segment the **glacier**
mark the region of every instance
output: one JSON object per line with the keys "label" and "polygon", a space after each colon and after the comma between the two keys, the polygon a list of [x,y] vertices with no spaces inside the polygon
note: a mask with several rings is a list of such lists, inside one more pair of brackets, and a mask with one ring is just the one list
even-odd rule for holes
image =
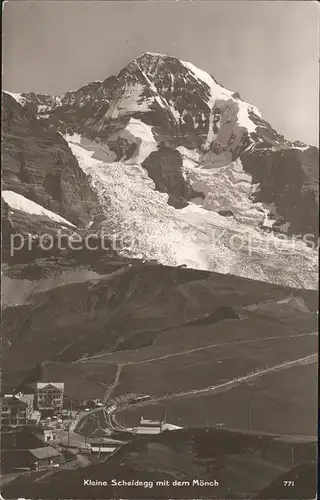
{"label": "glacier", "polygon": [[[262,205],[251,203],[248,199],[247,192],[250,188],[250,176],[242,171],[239,161],[218,171],[199,169],[189,165],[187,175],[194,175],[194,185],[198,186],[202,183],[208,187],[203,206],[192,202],[181,210],[168,205],[168,195],[155,190],[154,182],[149,178],[146,171],[141,165],[119,161],[106,162],[101,159],[99,147],[84,146],[85,141],[73,142],[69,139],[69,145],[81,168],[87,175],[92,188],[96,193],[103,208],[105,220],[101,225],[101,231],[119,242],[118,252],[123,256],[157,261],[163,264],[174,266],[184,265],[197,269],[207,270],[290,286],[298,286],[309,289],[315,289],[317,281],[317,251],[300,242],[278,239],[276,235],[263,231],[257,224],[265,220],[266,212]],[[225,217],[213,210],[215,198],[229,191],[225,187],[232,188],[227,201],[236,213],[234,217]],[[235,186],[230,180],[231,175],[237,180]]]}

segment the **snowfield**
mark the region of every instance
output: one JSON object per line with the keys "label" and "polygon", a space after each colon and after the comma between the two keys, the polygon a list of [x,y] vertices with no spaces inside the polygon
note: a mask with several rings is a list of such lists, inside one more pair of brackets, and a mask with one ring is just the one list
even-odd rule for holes
{"label": "snowfield", "polygon": [[21,195],[12,191],[8,190],[2,191],[2,196],[4,200],[9,206],[12,209],[17,210],[33,215],[45,216],[58,223],[64,226],[77,227],[59,215],[49,210]]}
{"label": "snowfield", "polygon": [[238,108],[238,125],[247,129],[249,133],[256,131],[256,125],[250,120],[248,112],[252,112],[261,117],[260,111],[254,106],[239,99],[235,99],[232,97],[234,93],[226,89],[214,81],[214,79],[206,72],[198,68],[191,63],[183,61],[181,61],[183,65],[187,68],[196,79],[201,81],[205,83],[209,86],[211,95],[209,103],[211,110],[217,100],[227,100],[231,99],[237,102]]}
{"label": "snowfield", "polygon": [[138,119],[130,118],[128,123],[121,133],[120,137],[126,138],[129,142],[138,144],[134,155],[127,163],[141,164],[152,152],[158,150],[158,143],[156,142],[152,132],[152,127],[144,123]]}
{"label": "snowfield", "polygon": [[[92,188],[97,194],[104,211],[105,220],[101,226],[101,230],[114,237],[119,243],[118,251],[124,256],[158,261],[163,264],[175,266],[186,265],[193,268],[233,274],[258,280],[272,282],[288,286],[314,289],[317,285],[317,252],[303,243],[279,240],[274,234],[265,232],[258,227],[258,223],[266,219],[266,209],[248,200],[248,194],[251,188],[250,176],[243,172],[241,164],[235,162],[219,171],[199,169],[189,165],[189,171],[184,174],[193,177],[193,186],[208,186],[203,206],[193,203],[181,210],[168,205],[168,195],[155,190],[155,185],[141,165],[118,162],[107,163],[99,159],[99,154],[84,148],[82,144],[69,142],[70,147],[77,158],[80,166],[87,175]],[[232,206],[234,217],[224,217],[215,211],[224,198],[226,207]],[[197,155],[190,153],[190,163]]]}

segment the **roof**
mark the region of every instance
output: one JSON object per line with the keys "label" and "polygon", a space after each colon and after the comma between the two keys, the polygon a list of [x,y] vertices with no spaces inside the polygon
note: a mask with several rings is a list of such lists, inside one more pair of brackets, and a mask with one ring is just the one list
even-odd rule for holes
{"label": "roof", "polygon": [[62,454],[52,447],[44,447],[42,448],[30,449],[29,451],[35,458],[40,459],[52,458],[53,457],[59,456]]}
{"label": "roof", "polygon": [[181,429],[184,427],[177,426],[173,424],[165,423],[164,423],[162,427],[162,430],[176,430]]}
{"label": "roof", "polygon": [[91,444],[91,451],[93,452],[97,451],[102,452],[108,452],[110,453],[114,451],[119,447],[115,446],[103,446],[105,445],[97,446],[99,445],[92,446]]}
{"label": "roof", "polygon": [[156,421],[141,418],[140,422],[140,426],[152,426],[159,427],[162,423],[162,422],[158,420]]}
{"label": "roof", "polygon": [[64,388],[64,383],[62,382],[38,382],[37,385],[37,389],[42,389],[48,386],[51,386],[56,388],[60,390],[63,390]]}
{"label": "roof", "polygon": [[157,434],[161,433],[161,427],[137,427],[132,429],[134,433],[141,434]]}
{"label": "roof", "polygon": [[15,406],[26,407],[28,406],[27,403],[21,400],[15,396],[11,395],[5,395],[2,399],[2,404],[6,404],[10,406]]}
{"label": "roof", "polygon": [[95,445],[97,446],[101,445],[102,446],[114,445],[123,444],[125,443],[125,441],[113,439],[111,438],[103,438],[103,440],[96,439],[92,438],[92,439],[87,440],[87,443],[93,446]]}
{"label": "roof", "polygon": [[28,418],[32,419],[36,419],[41,418],[41,412],[36,410],[34,411],[32,411],[30,417]]}

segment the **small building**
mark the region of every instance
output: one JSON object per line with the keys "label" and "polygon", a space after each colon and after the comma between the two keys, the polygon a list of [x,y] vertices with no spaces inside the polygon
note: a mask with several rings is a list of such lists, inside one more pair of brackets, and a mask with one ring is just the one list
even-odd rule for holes
{"label": "small building", "polygon": [[105,405],[104,404],[101,400],[102,399],[95,399],[94,402],[97,407],[101,407]]}
{"label": "small building", "polygon": [[116,451],[119,447],[120,446],[112,446],[105,444],[99,444],[94,445],[90,445],[90,452],[93,453],[112,453]]}
{"label": "small building", "polygon": [[116,442],[100,440],[96,439],[98,440],[90,440],[86,445],[86,447],[89,453],[113,453],[124,443]]}
{"label": "small building", "polygon": [[27,423],[29,425],[37,425],[40,423],[41,417],[41,412],[35,410],[34,412],[33,410],[29,416]]}
{"label": "small building", "polygon": [[121,447],[122,445],[127,444],[128,441],[124,440],[109,438],[111,437],[102,436],[101,429],[97,431],[97,435],[92,437],[86,441],[85,448],[82,449],[83,452],[92,453],[112,453]]}
{"label": "small building", "polygon": [[37,403],[37,409],[40,411],[45,411],[50,410],[57,411],[61,411],[63,406],[64,383],[56,382],[38,382],[37,385],[36,399]]}
{"label": "small building", "polygon": [[56,439],[56,433],[54,428],[45,427],[43,428],[39,427],[41,428],[38,428],[35,434],[43,443],[46,443],[57,440]]}
{"label": "small building", "polygon": [[164,422],[161,420],[153,420],[145,419],[142,415],[140,421],[139,426],[138,426],[132,429],[133,432],[139,434],[158,434],[162,432],[162,427]]}
{"label": "small building", "polygon": [[182,429],[180,427],[172,424],[166,423],[165,414],[162,420],[153,420],[145,419],[142,415],[140,421],[139,426],[132,429],[132,432],[136,434],[146,434],[148,435],[159,434],[165,431]]}
{"label": "small building", "polygon": [[8,394],[2,398],[1,403],[1,427],[14,427],[26,425],[27,421],[28,409],[27,403],[23,401],[14,395]]}
{"label": "small building", "polygon": [[48,446],[48,447],[27,450],[29,451],[31,466],[35,469],[40,469],[44,467],[53,466],[59,466],[61,462],[62,458],[62,454],[53,447]]}

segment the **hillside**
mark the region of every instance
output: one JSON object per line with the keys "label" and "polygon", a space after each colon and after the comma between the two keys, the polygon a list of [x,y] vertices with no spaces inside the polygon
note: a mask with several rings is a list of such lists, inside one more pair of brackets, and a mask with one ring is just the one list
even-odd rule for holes
{"label": "hillside", "polygon": [[[299,470],[310,469],[314,463],[316,454],[316,443],[288,442],[271,437],[238,433],[204,428],[167,432],[157,437],[137,438],[113,456],[106,462],[73,471],[62,471],[32,484],[17,480],[6,487],[3,492],[8,499],[19,496],[23,485],[25,495],[34,498],[46,498],[50,491],[50,497],[57,498],[142,498],[226,498],[265,498],[268,491],[275,492],[274,499],[291,498],[290,491],[286,494],[282,488],[278,489],[274,486],[284,477],[288,480],[294,480]],[[316,484],[314,475],[309,473],[310,483],[299,486],[303,499],[308,492],[315,493]],[[119,481],[141,481],[140,486],[111,486],[112,479]],[[96,480],[109,482],[107,486],[84,486],[84,479]],[[201,486],[191,483],[195,480],[212,482],[216,481],[217,485]],[[297,469],[292,471],[291,450],[293,445],[295,452]],[[156,481],[167,481],[167,486],[157,486]]]}
{"label": "hillside", "polygon": [[[315,380],[317,344],[317,293],[310,291],[298,290],[232,276],[134,261],[107,260],[104,254],[90,261],[92,253],[74,255],[74,259],[37,259],[28,263],[12,264],[5,269],[6,298],[9,303],[2,313],[3,351],[3,387],[8,391],[38,380],[64,381],[66,396],[75,401],[94,398],[108,400],[128,393],[149,394],[154,400],[142,406],[124,408],[117,415],[117,419],[126,426],[136,425],[142,412],[153,418],[159,418],[159,412],[166,411],[170,422],[187,427],[203,427],[205,422],[215,425],[223,422],[227,427],[247,429],[247,391],[251,392],[252,428],[258,431],[297,435],[314,436],[316,431],[316,387],[312,393],[310,379]],[[293,410],[295,415],[289,425],[287,421]],[[231,410],[236,403],[239,410],[236,414]]]}
{"label": "hillside", "polygon": [[[286,322],[290,331],[314,332],[316,319],[314,302],[316,294],[240,278],[185,269],[133,262],[126,264],[120,269],[101,278],[57,286],[34,294],[21,305],[6,308],[3,312],[3,328],[5,355],[4,366],[8,369],[18,363],[21,369],[45,360],[74,361],[82,357],[128,349],[153,346],[155,341],[168,333],[171,352],[175,336],[179,340],[179,328],[191,332],[189,343],[198,331],[207,331],[214,340],[215,332],[231,322],[239,323],[237,330],[245,323],[252,324],[252,329],[261,333],[269,331],[270,320],[268,316],[247,312],[244,308],[267,301],[275,301],[270,314],[276,321],[272,326],[274,334],[278,323],[281,332],[286,330]],[[300,297],[307,304],[302,312],[294,303],[289,307],[289,315],[276,319],[279,301],[292,296]],[[212,321],[212,326],[192,324],[195,320],[220,311],[217,318]],[[242,320],[230,318],[229,308],[238,310]],[[24,278],[28,280],[28,265],[22,265],[17,268],[24,273]],[[23,345],[27,346],[31,343],[36,348],[25,351]],[[46,259],[40,263],[46,269]],[[29,269],[32,274],[33,265]]]}

